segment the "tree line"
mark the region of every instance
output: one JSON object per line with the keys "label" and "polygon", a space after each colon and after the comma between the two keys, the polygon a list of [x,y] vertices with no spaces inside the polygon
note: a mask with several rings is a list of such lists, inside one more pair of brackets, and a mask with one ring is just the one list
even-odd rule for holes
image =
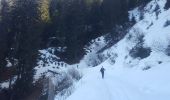
{"label": "tree line", "polygon": [[49,7],[50,19],[50,23],[48,24],[44,33],[44,37],[43,39],[45,43],[49,42],[49,38],[52,37],[58,37],[58,38],[51,40],[54,42],[51,42],[50,46],[65,46],[67,47],[66,52],[62,53],[61,56],[62,60],[66,61],[66,62],[71,64],[76,63],[78,63],[85,53],[83,48],[84,48],[85,43],[86,45],[90,40],[107,33],[113,30],[113,28],[126,22],[128,22],[128,10],[132,9],[140,4],[146,4],[146,3],[151,0],[52,0]]}

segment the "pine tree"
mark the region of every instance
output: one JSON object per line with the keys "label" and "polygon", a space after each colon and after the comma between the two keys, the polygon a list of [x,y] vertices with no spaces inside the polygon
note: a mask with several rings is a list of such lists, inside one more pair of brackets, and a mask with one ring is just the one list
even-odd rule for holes
{"label": "pine tree", "polygon": [[[13,67],[15,65],[15,72],[17,76],[17,79],[15,84],[13,88],[12,97],[10,98],[20,99],[20,97],[25,96],[30,90],[32,86],[32,84],[34,72],[33,68],[36,66],[36,61],[38,53],[38,51],[41,40],[40,36],[41,36],[43,25],[40,15],[41,15],[38,9],[38,5],[36,1],[32,0],[16,0],[14,5],[15,5],[10,13],[10,19],[11,17],[10,24],[11,26],[7,29],[11,31],[6,34],[9,36],[7,40],[10,45],[8,45],[9,47],[7,48],[11,48],[8,52],[8,57],[11,61],[13,63]],[[16,63],[17,60],[17,64],[14,63]]]}

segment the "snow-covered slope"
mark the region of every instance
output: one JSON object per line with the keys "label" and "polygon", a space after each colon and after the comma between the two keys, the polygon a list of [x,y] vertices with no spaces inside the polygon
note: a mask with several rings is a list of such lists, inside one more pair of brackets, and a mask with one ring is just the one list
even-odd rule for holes
{"label": "snow-covered slope", "polygon": [[[169,67],[169,63],[164,64],[159,66],[155,66],[159,68],[154,68],[150,70],[146,71],[139,70],[126,68],[122,69],[113,67],[107,63],[103,63],[102,65],[105,66],[106,71],[105,73],[105,77],[103,80],[99,71],[100,67],[100,66],[94,68],[90,68],[84,72],[85,74],[81,80],[77,85],[77,90],[66,100],[169,100],[170,98],[170,89],[169,91],[170,83],[169,72],[170,68]],[[160,67],[165,66],[162,68]]]}
{"label": "snow-covered slope", "polygon": [[[83,78],[79,81],[73,94],[69,96],[67,100],[170,100],[170,66],[170,55],[169,57],[170,49],[170,9],[165,11],[164,6],[167,0],[153,0],[143,8],[137,8],[129,12],[129,19],[135,18],[137,22],[129,31],[127,35],[120,41],[115,45],[101,53],[105,59],[105,61],[99,65],[93,68],[81,68],[84,74]],[[102,79],[99,71],[102,65],[106,68],[105,74],[105,79]],[[87,60],[86,55],[85,58],[79,63],[85,66]]]}

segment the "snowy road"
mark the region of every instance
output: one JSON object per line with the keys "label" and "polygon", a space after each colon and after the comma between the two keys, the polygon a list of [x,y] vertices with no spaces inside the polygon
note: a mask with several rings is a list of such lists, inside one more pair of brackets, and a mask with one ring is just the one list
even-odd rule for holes
{"label": "snowy road", "polygon": [[[83,78],[79,83],[77,88],[75,91],[67,100],[169,100],[170,98],[170,94],[169,96],[170,91],[167,91],[163,90],[163,92],[158,92],[161,87],[155,88],[158,90],[154,90],[154,88],[147,86],[144,81],[143,83],[143,78],[141,77],[140,76],[141,73],[138,74],[140,75],[135,74],[137,73],[137,71],[134,75],[138,75],[133,77],[133,74],[128,76],[128,72],[126,76],[122,73],[124,72],[120,72],[120,74],[117,70],[116,72],[112,69],[111,68],[107,68],[105,73],[105,77],[103,80],[99,71],[99,67],[96,68],[91,68],[87,70],[86,69],[86,73]],[[140,78],[138,79],[134,80],[136,79],[134,78]],[[147,81],[149,78],[145,80]],[[130,82],[133,81],[135,82]],[[155,85],[154,83],[153,86]]]}

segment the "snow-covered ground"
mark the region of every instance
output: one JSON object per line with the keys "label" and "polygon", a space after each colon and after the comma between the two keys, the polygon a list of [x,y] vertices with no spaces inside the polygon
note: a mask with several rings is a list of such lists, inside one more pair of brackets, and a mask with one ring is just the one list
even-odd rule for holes
{"label": "snow-covered ground", "polygon": [[[81,80],[77,85],[77,90],[66,100],[169,100],[170,98],[170,79],[169,75],[170,67],[169,68],[170,63],[165,63],[146,71],[139,70],[134,68],[131,69],[127,68],[119,68],[116,66],[109,65],[107,61],[106,62],[94,68],[89,68],[84,70],[84,76]],[[105,72],[105,77],[103,80],[99,71],[101,67],[101,66],[105,66],[106,71]]]}
{"label": "snow-covered ground", "polygon": [[[101,53],[106,58],[104,62],[97,66],[92,68],[85,68],[87,60],[90,55],[85,57],[80,63],[80,65],[85,67],[81,68],[83,74],[83,78],[77,83],[76,88],[72,95],[67,98],[67,100],[170,100],[170,57],[168,54],[170,51],[170,9],[165,11],[164,6],[167,0],[153,0],[142,9],[140,8],[136,8],[129,12],[129,18],[135,17],[137,23],[131,28],[126,36],[116,44]],[[143,57],[134,57],[130,54],[132,49],[139,46],[140,44],[142,48],[149,48],[150,51],[147,56]],[[100,67],[104,66],[106,70],[104,79],[101,78]]]}

